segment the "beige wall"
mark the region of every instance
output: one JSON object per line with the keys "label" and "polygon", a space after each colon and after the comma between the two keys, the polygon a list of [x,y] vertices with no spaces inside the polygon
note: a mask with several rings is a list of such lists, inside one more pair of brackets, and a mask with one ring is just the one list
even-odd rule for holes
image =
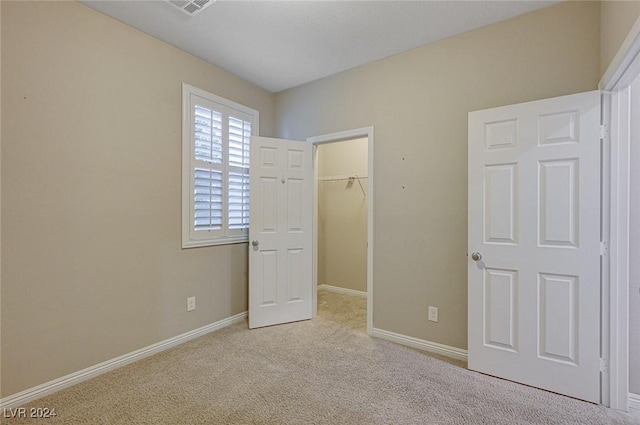
{"label": "beige wall", "polygon": [[629,32],[631,28],[640,15],[640,1],[632,0],[633,1],[603,0],[600,5],[601,9],[601,21],[600,60],[601,64],[600,72],[602,76],[609,66]]}
{"label": "beige wall", "polygon": [[[367,200],[357,181],[325,181],[319,180],[318,188],[318,284],[325,284],[365,292],[367,287]],[[368,176],[368,138],[319,145],[318,150],[318,177]],[[367,178],[359,180],[366,193]]]}
{"label": "beige wall", "polygon": [[[474,110],[596,89],[600,74],[599,37],[600,5],[596,2],[567,2],[430,45],[276,94],[278,136],[297,139],[371,125],[375,126],[374,170],[375,174],[374,237],[374,327],[460,348],[467,348],[467,113]],[[427,322],[428,305],[439,307],[439,323]]]}
{"label": "beige wall", "polygon": [[[181,250],[181,85],[182,81],[259,110],[261,134],[271,136],[274,129],[274,95],[232,75],[105,16],[81,4],[69,2],[2,2],[2,230],[2,391],[3,397],[247,310],[247,244]],[[197,310],[186,313],[186,297],[197,296]]]}

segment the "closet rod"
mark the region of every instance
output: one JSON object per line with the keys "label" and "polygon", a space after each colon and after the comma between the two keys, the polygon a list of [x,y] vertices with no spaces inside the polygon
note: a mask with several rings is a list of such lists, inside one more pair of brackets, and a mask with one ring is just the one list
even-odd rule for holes
{"label": "closet rod", "polygon": [[326,177],[318,178],[318,181],[330,182],[341,181],[350,181],[357,180],[364,197],[366,198],[367,196],[363,186],[361,182],[361,178],[362,179],[368,178],[368,176],[360,176],[356,174],[357,175],[349,176],[340,176]]}
{"label": "closet rod", "polygon": [[318,181],[346,181],[354,179],[360,180],[361,179],[365,179],[369,177],[365,176],[354,175],[350,176],[340,176],[320,177],[319,176]]}

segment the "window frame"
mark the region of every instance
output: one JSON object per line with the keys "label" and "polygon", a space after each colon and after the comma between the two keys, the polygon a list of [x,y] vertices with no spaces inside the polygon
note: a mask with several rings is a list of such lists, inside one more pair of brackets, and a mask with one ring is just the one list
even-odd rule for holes
{"label": "window frame", "polygon": [[[183,82],[182,87],[182,233],[182,248],[189,248],[244,243],[248,242],[248,229],[229,229],[229,172],[237,171],[237,167],[229,165],[229,117],[251,122],[251,136],[259,135],[259,112],[256,110],[190,85]],[[205,231],[196,235],[194,220],[194,177],[195,169],[202,165],[202,162],[195,159],[194,112],[194,105],[197,98],[203,99],[205,103],[220,106],[216,111],[222,113],[222,164],[211,165],[211,169],[220,169],[223,175],[223,210],[222,229]]]}

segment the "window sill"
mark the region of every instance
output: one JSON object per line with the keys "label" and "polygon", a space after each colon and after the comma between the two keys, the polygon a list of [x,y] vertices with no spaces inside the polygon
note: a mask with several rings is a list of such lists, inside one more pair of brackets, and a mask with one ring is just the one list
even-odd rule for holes
{"label": "window sill", "polygon": [[234,237],[222,238],[214,240],[199,240],[183,241],[182,245],[182,249],[186,249],[193,248],[213,246],[226,245],[244,243],[248,243],[248,236],[240,236],[238,237]]}

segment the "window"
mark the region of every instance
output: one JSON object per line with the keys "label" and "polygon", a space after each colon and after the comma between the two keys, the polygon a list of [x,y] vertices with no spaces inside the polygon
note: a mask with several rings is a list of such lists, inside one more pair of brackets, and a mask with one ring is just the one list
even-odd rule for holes
{"label": "window", "polygon": [[251,135],[258,134],[258,111],[225,99],[183,83],[182,191],[183,195],[182,248],[244,242],[248,240],[249,215],[249,159]]}

